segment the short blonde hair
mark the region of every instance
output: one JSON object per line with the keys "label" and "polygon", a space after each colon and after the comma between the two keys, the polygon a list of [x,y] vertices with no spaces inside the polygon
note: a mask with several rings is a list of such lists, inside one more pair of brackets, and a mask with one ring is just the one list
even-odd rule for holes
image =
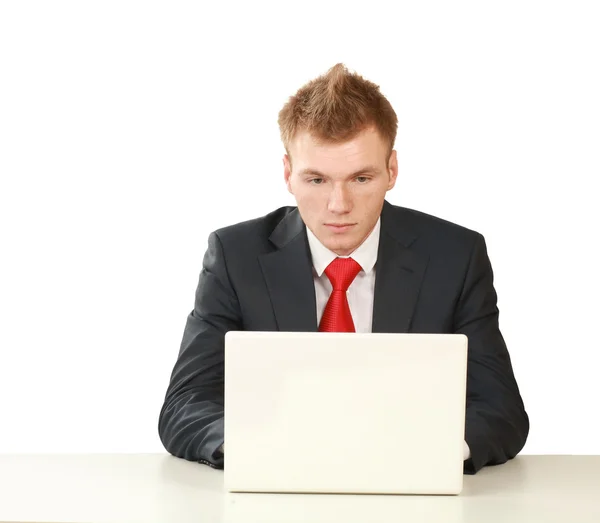
{"label": "short blonde hair", "polygon": [[289,144],[299,131],[307,131],[319,141],[338,143],[349,140],[365,129],[373,126],[389,145],[388,156],[392,152],[396,138],[398,118],[390,103],[380,91],[379,86],[348,70],[342,63],[338,63],[324,74],[309,82],[298,90],[295,95],[291,96],[279,113],[278,120],[282,142],[289,156]]}

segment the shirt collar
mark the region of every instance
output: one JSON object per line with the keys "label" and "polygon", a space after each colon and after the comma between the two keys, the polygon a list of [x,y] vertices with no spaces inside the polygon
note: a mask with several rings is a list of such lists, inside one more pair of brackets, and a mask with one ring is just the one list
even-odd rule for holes
{"label": "shirt collar", "polygon": [[[351,257],[359,264],[365,273],[370,273],[376,263],[380,236],[380,223],[381,219],[379,218],[373,230],[360,246],[348,256],[341,256],[342,258]],[[318,276],[321,277],[326,268],[338,255],[327,248],[320,242],[311,230],[307,227],[307,234],[312,260],[313,266]]]}

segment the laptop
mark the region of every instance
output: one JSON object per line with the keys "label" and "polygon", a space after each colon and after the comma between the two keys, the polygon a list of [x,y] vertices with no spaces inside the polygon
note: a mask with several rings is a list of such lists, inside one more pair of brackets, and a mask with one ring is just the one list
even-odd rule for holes
{"label": "laptop", "polygon": [[224,421],[225,439],[224,484],[227,492],[397,494],[460,494],[463,483],[463,446],[465,421],[467,354],[468,339],[462,334],[422,334],[229,331],[225,337],[225,388]]}

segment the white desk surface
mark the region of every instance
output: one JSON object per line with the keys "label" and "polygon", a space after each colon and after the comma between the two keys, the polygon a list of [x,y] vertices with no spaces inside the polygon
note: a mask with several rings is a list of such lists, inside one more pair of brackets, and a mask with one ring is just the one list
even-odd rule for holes
{"label": "white desk surface", "polygon": [[474,476],[465,476],[464,492],[458,496],[394,496],[239,494],[224,493],[222,472],[164,454],[90,454],[86,455],[0,455],[0,522],[98,523],[102,522],[245,523],[365,523],[406,521],[412,523],[504,522],[551,523],[557,522],[600,523],[600,456],[521,456],[504,465],[485,468]]}

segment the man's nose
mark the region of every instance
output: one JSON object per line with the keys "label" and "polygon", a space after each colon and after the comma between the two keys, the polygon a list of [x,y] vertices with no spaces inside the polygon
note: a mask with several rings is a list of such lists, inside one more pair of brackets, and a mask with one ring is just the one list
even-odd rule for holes
{"label": "man's nose", "polygon": [[350,211],[352,207],[351,196],[347,188],[340,185],[333,188],[329,198],[328,209],[330,212],[337,213],[346,213]]}

